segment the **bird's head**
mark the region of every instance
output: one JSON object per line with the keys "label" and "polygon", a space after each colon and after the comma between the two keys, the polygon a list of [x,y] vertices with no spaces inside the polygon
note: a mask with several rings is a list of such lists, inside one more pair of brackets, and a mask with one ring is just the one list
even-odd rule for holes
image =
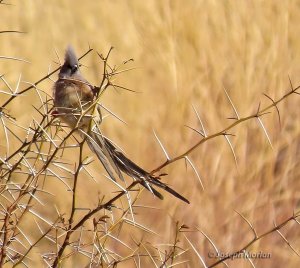
{"label": "bird's head", "polygon": [[59,78],[75,78],[79,79],[82,77],[79,68],[79,63],[73,48],[71,45],[69,45],[65,53],[65,58],[64,63],[61,68],[59,75]]}

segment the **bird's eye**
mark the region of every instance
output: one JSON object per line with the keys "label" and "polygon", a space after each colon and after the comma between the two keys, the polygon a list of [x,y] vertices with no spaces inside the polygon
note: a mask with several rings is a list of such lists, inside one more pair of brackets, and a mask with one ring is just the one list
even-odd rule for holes
{"label": "bird's eye", "polygon": [[78,70],[78,65],[76,64],[71,67],[71,72],[74,73]]}

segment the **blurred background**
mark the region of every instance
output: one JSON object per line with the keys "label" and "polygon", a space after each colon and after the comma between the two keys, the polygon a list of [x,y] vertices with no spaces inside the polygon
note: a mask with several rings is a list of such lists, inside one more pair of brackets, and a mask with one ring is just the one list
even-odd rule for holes
{"label": "blurred background", "polygon": [[[300,30],[299,25],[300,1],[182,1],[178,0],[162,1],[95,1],[59,0],[47,1],[29,0],[24,1],[4,1],[0,6],[0,20],[1,30],[19,30],[25,34],[9,33],[0,35],[0,55],[25,59],[31,63],[0,59],[0,71],[11,86],[15,88],[21,74],[21,89],[43,77],[62,63],[66,45],[72,44],[79,57],[87,51],[89,47],[104,55],[114,46],[109,62],[111,66],[121,66],[119,70],[132,69],[116,76],[114,82],[138,93],[111,88],[103,95],[102,103],[127,122],[127,126],[111,116],[105,119],[102,126],[104,133],[121,147],[131,159],[150,172],[165,161],[164,154],[154,136],[155,131],[171,157],[179,155],[200,140],[201,136],[186,126],[202,130],[192,106],[198,111],[208,135],[220,131],[233,122],[234,112],[224,91],[226,89],[240,116],[247,116],[272,103],[263,93],[276,100],[290,90],[290,78],[294,87],[300,85]],[[190,157],[199,173],[204,187],[204,191],[192,168],[182,160],[161,170],[169,174],[162,179],[191,201],[190,206],[165,193],[165,201],[160,201],[144,190],[138,202],[142,207],[136,209],[136,221],[157,233],[150,235],[132,226],[127,228],[121,239],[129,244],[139,240],[148,241],[157,247],[173,243],[176,221],[189,227],[191,232],[185,234],[208,265],[216,261],[207,256],[213,249],[207,239],[199,230],[205,233],[215,244],[221,252],[228,253],[241,248],[252,239],[253,233],[247,224],[235,211],[243,214],[260,235],[286,219],[299,209],[300,185],[299,179],[300,131],[300,96],[293,95],[279,105],[281,125],[275,109],[261,118],[272,143],[272,148],[257,120],[251,120],[239,125],[229,132],[235,135],[229,137],[237,157],[237,166],[227,141],[222,136],[205,143],[193,152]],[[256,242],[249,251],[271,253],[271,259],[252,259],[256,267],[299,267],[300,258],[287,245],[279,234],[275,232]],[[95,180],[84,174],[79,179],[79,207],[92,208],[97,207],[99,193],[107,199],[113,197],[117,188],[103,176],[105,170],[95,161],[90,166]],[[55,196],[41,196],[48,208],[37,207],[47,219],[54,217],[57,208],[62,214],[69,212],[71,194],[58,179],[47,179],[46,186]],[[36,91],[30,91],[24,96],[15,99],[7,108],[20,124],[28,125],[37,114],[33,107],[41,105]],[[102,63],[97,54],[92,52],[82,60],[81,72],[93,85],[99,85],[102,77]],[[300,226],[292,222],[281,231],[296,250],[300,250]],[[201,263],[194,251],[190,249],[179,258],[189,261],[177,267],[200,267]],[[71,150],[65,150],[62,157],[72,168],[79,157]],[[56,75],[40,84],[39,88],[51,95]],[[66,267],[84,267],[85,256],[69,259]],[[236,260],[228,263],[231,267],[252,267],[248,260]],[[3,129],[0,129],[0,149],[2,156],[6,148]],[[113,246],[119,254],[127,255],[126,248],[119,244]],[[142,261],[142,267],[155,267],[148,259]],[[192,248],[182,236],[180,243],[183,248]],[[35,251],[34,264],[40,264],[39,253]],[[0,106],[7,98],[6,94],[0,94]],[[123,262],[119,267],[133,267],[131,263]],[[85,147],[84,156],[92,156],[89,149]],[[1,89],[6,86],[1,80]]]}

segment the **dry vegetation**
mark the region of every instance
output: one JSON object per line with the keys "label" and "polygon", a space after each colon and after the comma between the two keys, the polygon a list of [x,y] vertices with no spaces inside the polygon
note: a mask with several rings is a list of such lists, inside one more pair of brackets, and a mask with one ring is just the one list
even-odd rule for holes
{"label": "dry vegetation", "polygon": [[[140,93],[134,93],[118,88],[109,87],[100,102],[126,121],[125,125],[109,114],[101,125],[105,135],[121,146],[130,158],[148,170],[155,170],[167,160],[154,134],[153,129],[172,158],[180,155],[199,142],[204,141],[188,155],[203,182],[204,190],[192,167],[183,159],[167,165],[159,171],[169,174],[162,179],[191,200],[188,205],[165,193],[165,201],[160,201],[146,191],[132,191],[130,203],[125,194],[111,205],[106,203],[120,193],[120,189],[105,177],[103,168],[90,152],[87,146],[62,148],[68,145],[78,145],[79,136],[70,137],[63,143],[71,129],[60,129],[58,120],[53,120],[51,128],[45,125],[53,119],[48,113],[52,106],[51,89],[57,73],[39,83],[37,87],[15,96],[1,111],[0,124],[0,168],[1,242],[0,263],[6,267],[18,264],[33,267],[51,266],[55,259],[64,267],[207,267],[219,261],[208,256],[216,248],[221,252],[230,254],[242,249],[256,237],[247,251],[270,253],[270,259],[243,259],[225,261],[229,267],[299,267],[300,229],[297,219],[300,194],[299,166],[300,154],[299,95],[292,93],[291,84],[295,90],[300,84],[300,29],[299,25],[300,1],[91,1],[56,0],[52,1],[6,1],[0,3],[0,31],[17,30],[26,33],[0,32],[0,107],[10,98],[11,90],[23,90],[57,68],[62,60],[65,47],[71,42],[79,55],[83,55],[90,47],[94,49],[81,60],[83,74],[93,85],[99,85],[103,74],[103,63],[95,51],[105,55],[111,46],[115,47],[108,60],[110,65],[126,71],[112,76],[113,83]],[[208,137],[220,132],[220,136],[207,140],[193,129],[204,132],[194,110],[198,112]],[[290,92],[287,96],[274,107],[262,113],[263,109]],[[238,120],[228,94],[240,118],[254,115],[246,121]],[[72,206],[74,181],[76,186],[74,210]],[[226,131],[227,137],[222,131],[235,122],[234,127]],[[27,59],[30,63],[7,58]],[[66,230],[71,239],[65,242]],[[133,181],[128,177],[127,186]],[[217,267],[226,267],[223,262]]]}

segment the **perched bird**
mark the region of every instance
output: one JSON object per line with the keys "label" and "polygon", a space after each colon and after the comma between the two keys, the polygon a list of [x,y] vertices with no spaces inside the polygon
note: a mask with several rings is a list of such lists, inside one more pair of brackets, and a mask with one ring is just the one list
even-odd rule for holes
{"label": "perched bird", "polygon": [[163,200],[163,196],[152,186],[156,186],[166,191],[185,202],[190,203],[187,199],[165,184],[161,182],[159,177],[156,177],[141,168],[125,156],[122,152],[118,150],[110,140],[103,136],[99,126],[102,120],[100,106],[95,108],[96,90],[82,75],[79,69],[79,64],[73,48],[69,46],[66,51],[65,56],[64,63],[61,68],[57,80],[54,85],[53,90],[55,113],[59,118],[73,129],[77,127],[79,132],[86,140],[90,148],[98,157],[111,179],[116,181],[116,177],[124,181],[122,171],[137,181],[156,196]]}

